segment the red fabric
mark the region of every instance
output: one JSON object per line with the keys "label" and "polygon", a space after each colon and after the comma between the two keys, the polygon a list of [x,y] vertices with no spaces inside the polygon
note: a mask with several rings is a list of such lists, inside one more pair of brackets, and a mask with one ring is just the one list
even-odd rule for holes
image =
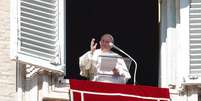
{"label": "red fabric", "polygon": [[76,92],[73,92],[73,97],[74,101],[81,101],[81,94]]}
{"label": "red fabric", "polygon": [[[170,98],[169,94],[169,90],[165,88],[161,88],[148,86],[133,85],[117,84],[105,83],[88,81],[86,80],[70,80],[70,88],[74,90],[86,91],[104,93],[116,93],[133,95],[138,96],[146,97],[163,98]],[[155,100],[150,100],[139,98],[123,96],[118,96],[104,95],[86,94],[85,92],[84,97],[84,101],[157,101]],[[73,95],[74,101],[81,101],[81,94],[77,93],[73,93]]]}

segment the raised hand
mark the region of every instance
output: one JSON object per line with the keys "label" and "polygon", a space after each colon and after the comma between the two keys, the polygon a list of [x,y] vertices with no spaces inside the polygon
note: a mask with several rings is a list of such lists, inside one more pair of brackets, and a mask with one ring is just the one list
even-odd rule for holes
{"label": "raised hand", "polygon": [[90,46],[90,49],[92,53],[96,50],[97,44],[96,42],[95,44],[95,38],[92,38]]}

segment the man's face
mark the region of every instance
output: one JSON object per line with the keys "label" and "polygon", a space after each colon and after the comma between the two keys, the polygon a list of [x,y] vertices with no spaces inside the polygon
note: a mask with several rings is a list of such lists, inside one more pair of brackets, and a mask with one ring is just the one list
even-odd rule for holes
{"label": "man's face", "polygon": [[111,48],[109,44],[111,41],[112,43],[112,40],[110,36],[106,35],[102,37],[100,41],[100,48],[103,50],[109,51]]}

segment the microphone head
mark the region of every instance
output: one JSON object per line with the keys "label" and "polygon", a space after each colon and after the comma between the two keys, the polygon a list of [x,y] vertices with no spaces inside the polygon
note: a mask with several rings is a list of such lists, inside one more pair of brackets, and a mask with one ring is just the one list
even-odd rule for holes
{"label": "microphone head", "polygon": [[111,41],[109,44],[110,47],[113,47],[114,45]]}

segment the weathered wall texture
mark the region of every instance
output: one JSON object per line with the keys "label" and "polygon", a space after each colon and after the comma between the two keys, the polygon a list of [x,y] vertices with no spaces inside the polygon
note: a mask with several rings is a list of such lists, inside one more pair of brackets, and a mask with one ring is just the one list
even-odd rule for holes
{"label": "weathered wall texture", "polygon": [[16,83],[16,73],[15,62],[10,60],[10,25],[10,0],[0,0],[0,101],[15,101]]}

